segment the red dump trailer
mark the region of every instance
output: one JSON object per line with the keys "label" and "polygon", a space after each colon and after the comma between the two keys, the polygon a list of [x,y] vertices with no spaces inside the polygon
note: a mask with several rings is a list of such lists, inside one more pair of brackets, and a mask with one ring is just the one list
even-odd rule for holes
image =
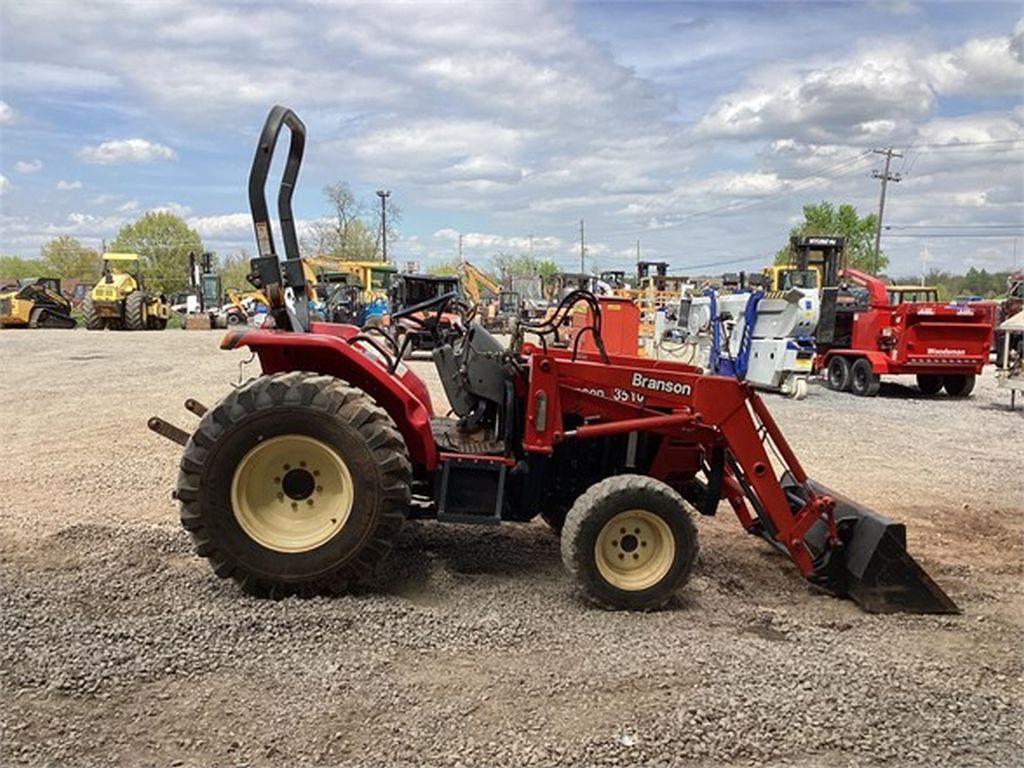
{"label": "red dump trailer", "polygon": [[816,369],[824,371],[830,388],[863,396],[875,396],[879,391],[881,375],[916,374],[919,388],[926,394],[936,394],[943,389],[951,396],[967,396],[988,358],[995,322],[994,305],[984,304],[967,305],[938,301],[934,289],[911,286],[888,286],[876,277],[850,268],[839,272],[840,286],[824,293],[817,337]]}

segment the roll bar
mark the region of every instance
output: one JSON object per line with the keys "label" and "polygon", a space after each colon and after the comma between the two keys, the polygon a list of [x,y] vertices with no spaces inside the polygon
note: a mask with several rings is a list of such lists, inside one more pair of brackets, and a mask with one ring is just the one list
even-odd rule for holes
{"label": "roll bar", "polygon": [[287,125],[291,135],[289,151],[278,194],[278,213],[281,227],[285,259],[299,259],[299,249],[291,203],[292,196],[303,156],[306,138],[306,127],[292,110],[276,104],[267,116],[256,150],[249,177],[249,202],[255,230],[258,250],[261,257],[276,256],[274,241],[265,195],[265,188],[277,141],[282,127]]}

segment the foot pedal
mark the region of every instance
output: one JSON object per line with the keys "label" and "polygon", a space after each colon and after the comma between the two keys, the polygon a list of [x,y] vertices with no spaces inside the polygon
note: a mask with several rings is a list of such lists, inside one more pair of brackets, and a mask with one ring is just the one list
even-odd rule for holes
{"label": "foot pedal", "polygon": [[437,520],[447,522],[481,524],[498,524],[501,520],[503,508],[506,476],[510,466],[514,465],[513,460],[502,456],[473,456],[442,453],[436,493]]}

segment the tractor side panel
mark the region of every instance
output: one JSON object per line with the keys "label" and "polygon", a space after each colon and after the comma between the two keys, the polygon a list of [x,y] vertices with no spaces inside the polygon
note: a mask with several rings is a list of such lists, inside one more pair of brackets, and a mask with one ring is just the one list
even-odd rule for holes
{"label": "tractor side panel", "polygon": [[339,338],[318,334],[300,334],[258,330],[228,335],[221,346],[226,349],[248,346],[259,356],[262,370],[267,374],[289,371],[311,371],[336,377],[364,390],[388,412],[405,440],[414,468],[432,472],[437,466],[437,451],[430,427],[430,404],[421,402],[397,376],[407,375],[416,376],[411,371],[399,372],[393,377],[377,362]]}

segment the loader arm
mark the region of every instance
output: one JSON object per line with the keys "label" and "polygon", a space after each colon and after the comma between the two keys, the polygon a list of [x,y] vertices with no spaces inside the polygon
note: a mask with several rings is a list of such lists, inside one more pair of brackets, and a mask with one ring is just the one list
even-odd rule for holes
{"label": "loader arm", "polygon": [[[758,535],[789,556],[808,580],[838,595],[851,597],[867,610],[942,613],[958,612],[956,606],[906,551],[903,527],[811,481],[763,402],[750,385],[730,377],[707,375],[694,368],[660,361],[610,359],[607,364],[595,356],[574,356],[562,350],[536,351],[529,357],[530,372],[524,451],[548,453],[556,443],[635,432],[660,435],[663,441],[649,474],[671,484],[705,469],[709,462],[698,462],[675,444],[697,445],[704,457],[712,457],[716,449],[724,450],[725,467],[714,475],[721,488],[711,489],[728,501],[746,531]],[[565,431],[564,415],[573,414],[583,426]]]}

